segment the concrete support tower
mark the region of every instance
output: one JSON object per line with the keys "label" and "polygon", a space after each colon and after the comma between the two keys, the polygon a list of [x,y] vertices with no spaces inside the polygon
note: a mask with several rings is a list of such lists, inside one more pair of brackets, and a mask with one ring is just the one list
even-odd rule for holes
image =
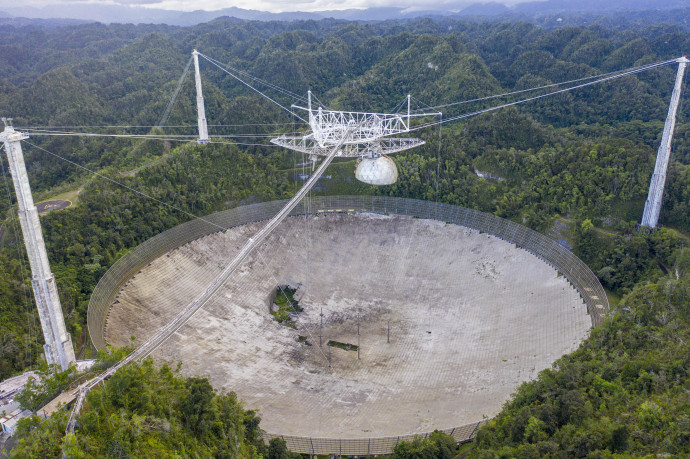
{"label": "concrete support tower", "polygon": [[25,134],[15,131],[4,117],[5,129],[0,135],[0,139],[4,144],[14,184],[18,206],[18,212],[24,240],[32,274],[32,285],[38,310],[45,341],[44,347],[46,359],[49,364],[58,364],[64,371],[76,360],[71,338],[66,329],[60,301],[58,294],[54,275],[50,270],[37,209],[33,201],[25,165],[20,141],[29,137]]}
{"label": "concrete support tower", "polygon": [[648,195],[644,209],[641,225],[651,228],[655,228],[657,226],[660,213],[667,171],[671,150],[671,145],[676,119],[676,114],[680,99],[682,83],[686,66],[690,61],[685,56],[678,59],[679,66],[669,108],[660,146],[658,150],[654,172],[651,179]]}
{"label": "concrete support tower", "polygon": [[198,132],[199,134],[198,143],[204,144],[209,142],[207,123],[205,112],[204,101],[202,91],[201,77],[200,74],[198,57],[199,53],[195,48],[192,54],[193,56],[195,72],[196,95],[198,115]]}

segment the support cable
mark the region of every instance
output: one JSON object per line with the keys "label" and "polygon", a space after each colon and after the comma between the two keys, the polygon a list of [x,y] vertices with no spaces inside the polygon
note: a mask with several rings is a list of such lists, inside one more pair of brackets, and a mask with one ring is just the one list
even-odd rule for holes
{"label": "support cable", "polygon": [[508,107],[539,99],[577,89],[612,80],[637,73],[670,63],[677,62],[677,60],[671,61],[640,69],[633,70],[625,73],[618,74],[597,80],[585,83],[575,86],[558,90],[508,103],[464,114],[443,119],[439,121],[425,124],[411,128],[410,131],[414,131],[425,128],[466,118]]}
{"label": "support cable", "polygon": [[288,90],[280,87],[274,84],[267,81],[254,76],[244,71],[234,68],[227,64],[223,64],[222,62],[199,53],[202,57],[206,58],[210,62],[224,70],[228,69],[236,73],[254,81],[258,83],[262,84],[283,94],[297,100],[306,101],[305,97]]}
{"label": "support cable", "polygon": [[[195,134],[122,134],[94,133],[67,131],[63,131],[40,129],[28,129],[23,131],[31,135],[74,135],[98,137],[119,137],[151,139],[158,140],[193,139],[197,137]],[[227,134],[213,135],[213,137],[220,138],[271,138],[280,135],[299,134],[302,131],[287,132],[262,133]]]}
{"label": "support cable", "polygon": [[[326,110],[330,110],[317,96],[312,93],[312,98],[316,100],[320,106],[324,108]],[[301,100],[304,100],[304,98],[301,98]]]}
{"label": "support cable", "polygon": [[398,112],[404,105],[407,101],[408,100],[407,97],[404,97],[400,103],[395,106],[391,112],[392,113],[398,113]]}
{"label": "support cable", "polygon": [[[155,135],[115,134],[80,133],[70,132],[47,132],[25,131],[32,136],[56,136],[89,137],[100,137],[123,138],[142,138],[156,140],[174,141],[179,142],[190,143],[198,136],[189,135],[173,137],[159,136]],[[277,145],[262,143],[225,142],[219,141],[211,141],[207,143],[228,145],[251,146],[274,147],[279,147]]]}
{"label": "support cable", "polygon": [[[436,181],[435,200],[438,206],[439,192],[439,179],[441,167],[441,159],[442,137],[442,124],[439,124],[438,140],[439,146],[438,144],[437,161]],[[439,115],[440,118],[443,115]]]}
{"label": "support cable", "polygon": [[69,131],[39,130],[32,130],[31,129],[23,131],[32,136],[38,135],[49,136],[72,136],[95,137],[131,138],[165,140],[185,140],[195,138],[195,135],[187,134],[120,134],[98,133],[77,132]]}
{"label": "support cable", "polygon": [[[430,107],[427,109],[437,109],[454,106],[497,98],[550,88],[590,80],[596,78],[607,77],[613,75],[622,76],[647,70],[661,66],[671,64],[677,62],[677,59],[672,59],[670,60],[657,62],[652,64],[648,64],[641,66],[590,76],[552,84],[494,95],[478,98],[456,102]],[[418,109],[414,112],[423,111],[423,109]]]}
{"label": "support cable", "polygon": [[335,157],[353,129],[360,128],[360,125],[349,127],[339,142],[324,159],[321,165],[305,184],[277,214],[258,232],[247,242],[237,255],[208,286],[206,290],[202,293],[170,322],[159,330],[155,335],[114,366],[79,387],[79,393],[67,425],[66,434],[74,432],[76,418],[83,404],[84,399],[87,393],[100,382],[108,378],[118,370],[129,363],[147,357],[159,347],[188,321],[225,283],[234,272],[254,249],[260,245],[263,241],[291,212],[314,185]]}
{"label": "support cable", "polygon": [[[552,92],[531,98],[525,99],[511,103],[513,105],[582,87],[659,67],[677,62],[677,59],[672,59],[642,66],[562,82],[516,91],[445,104],[432,107],[415,99],[419,103],[426,106],[426,109],[416,109],[411,111],[416,112],[465,104],[529,92],[599,78],[596,81]],[[90,128],[149,128],[158,126],[146,125],[92,125],[90,126],[45,126],[23,127],[24,130],[36,131],[41,128],[55,129]],[[218,61],[200,53],[200,55],[219,68],[290,113],[306,123],[304,119],[237,77],[224,69]],[[208,125],[214,127],[275,126],[285,126],[293,123],[253,123],[251,124],[226,124]],[[251,78],[270,86],[300,100],[305,98],[247,74]],[[172,128],[195,128],[191,125],[177,125],[175,126],[165,126]],[[478,111],[470,114],[460,115],[461,118],[484,112]],[[486,109],[488,111],[502,108],[508,104]],[[87,134],[82,135],[106,136],[106,134]],[[451,121],[459,118],[450,118],[441,122]],[[144,135],[126,135],[119,136],[146,136]],[[115,133],[108,136],[117,136]],[[243,74],[246,72],[237,72]]]}
{"label": "support cable", "polygon": [[199,55],[203,57],[211,63],[235,79],[256,92],[279,107],[298,118],[299,119],[308,124],[308,122],[298,115],[269,96],[265,94],[240,78],[227,70],[210,58],[200,52]]}
{"label": "support cable", "polygon": [[[71,125],[73,126],[27,126],[15,127],[15,129],[25,131],[34,129],[61,129],[94,128],[120,128],[124,129],[145,128],[149,128],[160,127],[157,125],[87,125],[77,126]],[[282,126],[293,125],[293,123],[247,123],[245,124],[210,124],[207,126],[216,127],[245,127],[249,126],[253,127],[258,126]],[[196,129],[196,125],[166,125],[165,128],[192,128]]]}
{"label": "support cable", "polygon": [[[430,105],[418,99],[413,96],[411,96],[411,99],[421,106],[426,107],[424,108],[418,109],[412,111],[426,111],[433,108]],[[501,96],[497,96],[495,97],[499,97]]]}
{"label": "support cable", "polygon": [[169,102],[168,103],[163,114],[157,123],[156,127],[162,127],[165,122],[167,122],[174,104],[181,89],[184,81],[190,69],[193,62],[193,57],[190,58],[176,87]]}
{"label": "support cable", "polygon": [[151,200],[157,203],[179,212],[192,218],[200,220],[222,230],[226,230],[226,228],[211,221],[195,215],[180,208],[167,203],[146,193],[142,192],[109,177],[99,173],[66,158],[29,142],[26,140],[22,140],[27,144],[73,165],[90,173],[113,183]]}

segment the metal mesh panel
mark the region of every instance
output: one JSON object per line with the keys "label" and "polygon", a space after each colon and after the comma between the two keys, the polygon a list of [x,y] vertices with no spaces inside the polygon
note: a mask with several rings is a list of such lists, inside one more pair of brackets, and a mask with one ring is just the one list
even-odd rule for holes
{"label": "metal mesh panel", "polygon": [[[369,212],[410,216],[418,218],[433,219],[463,226],[498,237],[528,251],[563,274],[579,293],[586,305],[594,326],[600,325],[609,309],[608,301],[603,288],[594,273],[578,258],[551,238],[514,222],[497,217],[493,215],[462,207],[425,201],[383,196],[318,196],[301,202],[289,215],[301,215],[305,213],[338,212]],[[105,332],[109,312],[116,296],[127,281],[149,263],[175,248],[224,228],[228,228],[270,219],[286,204],[285,200],[260,203],[236,208],[206,216],[205,221],[194,220],[172,228],[144,242],[118,260],[103,276],[94,290],[88,308],[87,323],[92,341],[99,350],[106,347]],[[266,442],[275,437],[282,437],[291,451],[310,454],[361,455],[390,454],[398,442],[412,440],[414,435],[357,439],[340,439],[285,436],[266,433],[265,438]],[[481,423],[474,423],[444,430],[459,442],[470,441]]]}
{"label": "metal mesh panel", "polygon": [[[303,437],[265,433],[263,437],[267,443],[274,438],[282,438],[290,451],[308,454],[337,455],[351,455],[363,456],[391,454],[398,443],[405,441],[411,441],[418,437],[425,438],[430,436],[432,432],[396,436],[363,438],[347,438],[339,439],[335,438]],[[453,428],[439,430],[451,436],[459,443],[470,441],[480,426],[485,421],[481,421]]]}

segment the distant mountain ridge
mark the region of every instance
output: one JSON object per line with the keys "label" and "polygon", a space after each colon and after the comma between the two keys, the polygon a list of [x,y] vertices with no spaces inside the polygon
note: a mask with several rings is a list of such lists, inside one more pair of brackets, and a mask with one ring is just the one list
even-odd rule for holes
{"label": "distant mountain ridge", "polygon": [[581,12],[599,12],[622,11],[659,10],[682,8],[686,8],[689,6],[687,0],[608,0],[604,1],[600,0],[549,0],[547,1],[537,1],[522,3],[515,5],[515,10],[527,13]]}
{"label": "distant mountain ridge", "polygon": [[364,9],[331,10],[312,12],[288,12],[276,13],[232,7],[211,11],[199,10],[188,12],[112,4],[50,4],[40,8],[11,3],[7,0],[0,0],[0,18],[66,19],[110,23],[161,23],[180,26],[188,26],[211,21],[220,17],[232,17],[245,20],[272,21],[319,20],[329,18],[340,20],[361,21],[375,21],[433,16],[488,17],[499,17],[503,19],[537,17],[551,14],[566,13],[585,13],[604,14],[625,11],[656,11],[689,8],[687,0],[611,0],[604,2],[600,0],[551,0],[520,3],[511,7],[499,2],[482,2],[474,3],[462,0],[444,9],[432,9],[418,10],[400,7],[375,7]]}

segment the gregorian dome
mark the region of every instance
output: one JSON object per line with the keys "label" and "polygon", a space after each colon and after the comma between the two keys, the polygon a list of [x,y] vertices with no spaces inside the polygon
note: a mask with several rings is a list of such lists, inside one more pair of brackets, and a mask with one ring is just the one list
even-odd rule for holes
{"label": "gregorian dome", "polygon": [[375,158],[363,158],[358,163],[355,172],[355,177],[362,182],[373,185],[389,185],[395,183],[398,177],[397,167],[393,160],[385,156],[380,156]]}

